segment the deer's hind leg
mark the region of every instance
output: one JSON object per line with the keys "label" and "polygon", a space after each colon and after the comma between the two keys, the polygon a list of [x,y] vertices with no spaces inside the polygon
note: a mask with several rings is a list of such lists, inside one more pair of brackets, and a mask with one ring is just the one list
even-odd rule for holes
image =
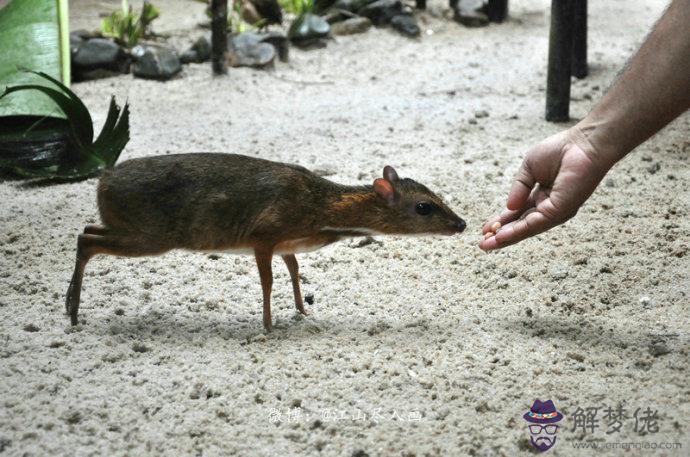
{"label": "deer's hind leg", "polygon": [[84,227],[83,234],[103,235],[107,234],[109,230],[106,226],[98,224],[90,224]]}
{"label": "deer's hind leg", "polygon": [[271,296],[273,280],[272,267],[273,247],[268,248],[255,248],[255,258],[259,272],[263,295],[263,324],[266,331],[269,332],[272,330],[271,303]]}
{"label": "deer's hind leg", "polygon": [[[76,325],[78,321],[78,312],[84,272],[86,265],[91,258],[98,254],[105,254],[119,256],[139,256],[160,254],[169,250],[150,241],[132,234],[106,234],[109,230],[99,230],[102,226],[94,230],[93,226],[86,226],[85,233],[78,236],[76,260],[73,274],[66,295],[66,311],[70,316],[72,325]],[[93,233],[98,230],[102,235]]]}

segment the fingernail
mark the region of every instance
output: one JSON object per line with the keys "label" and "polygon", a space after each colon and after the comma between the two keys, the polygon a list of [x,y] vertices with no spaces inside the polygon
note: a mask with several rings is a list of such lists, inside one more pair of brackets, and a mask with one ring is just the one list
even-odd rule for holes
{"label": "fingernail", "polygon": [[482,249],[486,251],[489,251],[494,249],[498,247],[498,243],[495,237],[491,237],[485,240],[484,240]]}

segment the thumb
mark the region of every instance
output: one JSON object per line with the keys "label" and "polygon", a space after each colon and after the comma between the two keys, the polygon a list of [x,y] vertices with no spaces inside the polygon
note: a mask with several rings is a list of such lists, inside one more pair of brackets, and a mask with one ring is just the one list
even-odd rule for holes
{"label": "thumb", "polygon": [[514,182],[511,188],[506,205],[508,209],[513,211],[522,209],[525,205],[535,184],[535,180],[530,170],[527,159],[524,159],[520,169],[517,174]]}

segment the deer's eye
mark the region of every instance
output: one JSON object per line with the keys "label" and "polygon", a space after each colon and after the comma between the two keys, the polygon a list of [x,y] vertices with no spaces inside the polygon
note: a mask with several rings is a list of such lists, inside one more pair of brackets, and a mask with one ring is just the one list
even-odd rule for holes
{"label": "deer's eye", "polygon": [[425,216],[430,214],[432,210],[432,206],[430,203],[424,202],[418,202],[415,208],[416,212],[420,215]]}

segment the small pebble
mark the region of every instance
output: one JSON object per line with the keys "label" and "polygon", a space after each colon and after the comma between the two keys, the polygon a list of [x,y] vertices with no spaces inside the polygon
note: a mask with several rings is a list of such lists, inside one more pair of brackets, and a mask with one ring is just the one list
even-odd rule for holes
{"label": "small pebble", "polygon": [[135,343],[132,345],[132,349],[134,352],[141,353],[149,352],[150,350],[150,348],[143,344],[139,343]]}
{"label": "small pebble", "polygon": [[657,162],[647,167],[647,171],[651,174],[654,174],[660,170],[661,166],[659,162]]}
{"label": "small pebble", "polygon": [[555,267],[550,270],[550,275],[553,280],[562,280],[568,277],[568,273],[569,273],[567,269],[563,267]]}
{"label": "small pebble", "polygon": [[649,348],[649,351],[651,355],[655,357],[659,357],[670,353],[671,351],[668,347],[664,342],[656,342],[652,344],[651,344]]}

